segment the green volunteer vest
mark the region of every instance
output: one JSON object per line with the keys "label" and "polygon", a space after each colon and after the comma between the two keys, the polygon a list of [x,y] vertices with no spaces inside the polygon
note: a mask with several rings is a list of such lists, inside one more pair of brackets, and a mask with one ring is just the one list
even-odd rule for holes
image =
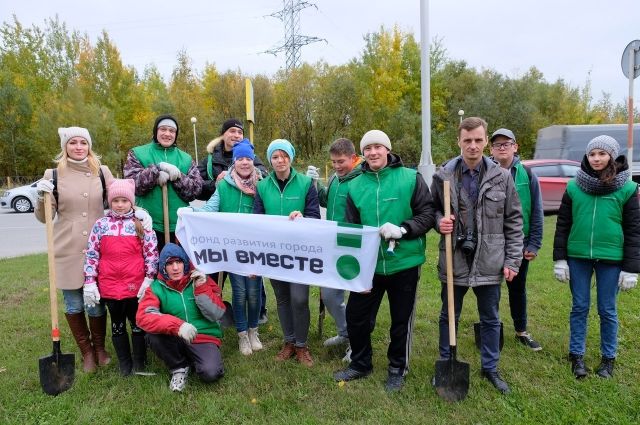
{"label": "green volunteer vest", "polygon": [[528,237],[530,228],[530,220],[532,207],[530,185],[530,180],[526,170],[522,164],[518,162],[515,167],[516,171],[514,184],[520,200],[522,208],[523,224],[523,232],[525,237]]}
{"label": "green volunteer vest", "polygon": [[249,214],[253,212],[254,196],[248,195],[244,193],[239,189],[230,184],[226,179],[222,179],[218,184],[217,189],[220,199],[219,211],[222,212],[241,213],[245,213]]}
{"label": "green volunteer vest", "polygon": [[361,164],[359,164],[351,170],[352,171],[345,176],[340,178],[335,175],[330,179],[328,188],[327,189],[327,200],[326,219],[341,222],[345,222],[346,204],[346,198],[348,193],[350,181],[362,173]]}
{"label": "green volunteer vest", "polygon": [[[167,162],[176,166],[184,174],[188,174],[192,161],[191,156],[174,145],[168,148],[164,148],[160,144],[153,142],[132,149],[136,157],[145,168],[153,164],[157,164],[160,162]],[[162,204],[162,190],[160,186],[155,186],[151,191],[142,196],[136,196],[136,204],[147,210],[153,219],[153,227],[155,231],[164,232],[164,224]],[[188,203],[182,200],[175,191],[171,182],[167,183],[168,194],[169,228],[171,232],[175,231],[177,219],[177,208],[188,206]]]}
{"label": "green volunteer vest", "polygon": [[572,200],[572,225],[568,241],[568,256],[577,258],[622,261],[623,255],[624,238],[622,222],[624,204],[632,197],[636,195],[637,183],[630,181],[626,182],[621,188],[611,194],[603,195],[591,195],[584,192],[579,188],[574,179],[568,182],[566,191]]}
{"label": "green volunteer vest", "polygon": [[303,212],[305,207],[307,194],[312,183],[312,179],[297,172],[295,169],[291,168],[291,173],[283,191],[281,193],[275,172],[271,172],[268,177],[260,181],[257,186],[257,190],[263,202],[266,215],[288,215],[293,211],[298,211]]}
{"label": "green volunteer vest", "polygon": [[[414,216],[410,205],[416,183],[416,171],[403,167],[387,167],[377,172],[368,171],[352,180],[349,184],[348,194],[360,214],[361,224],[371,226],[378,227],[387,222],[399,225],[404,221]],[[426,261],[425,252],[425,235],[414,239],[402,239],[398,241],[393,255],[386,254],[388,243],[382,240],[379,249],[375,273],[386,275],[393,274],[422,264]]]}

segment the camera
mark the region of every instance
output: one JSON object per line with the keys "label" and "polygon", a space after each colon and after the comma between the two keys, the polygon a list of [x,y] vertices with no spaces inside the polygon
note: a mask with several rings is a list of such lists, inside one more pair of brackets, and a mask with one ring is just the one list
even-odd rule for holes
{"label": "camera", "polygon": [[456,240],[460,247],[462,251],[466,256],[470,256],[474,254],[476,249],[477,243],[474,233],[470,231],[466,231],[463,235],[457,234]]}

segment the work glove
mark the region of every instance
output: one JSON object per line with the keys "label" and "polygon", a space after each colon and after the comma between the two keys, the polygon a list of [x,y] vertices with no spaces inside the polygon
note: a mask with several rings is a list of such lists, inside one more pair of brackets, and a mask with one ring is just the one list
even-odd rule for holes
{"label": "work glove", "polygon": [[570,278],[569,268],[566,260],[559,260],[554,263],[554,274],[556,279],[561,282],[569,282]]}
{"label": "work glove", "polygon": [[174,181],[176,180],[180,177],[181,173],[179,169],[174,165],[166,162],[161,162],[157,164],[161,171],[168,173],[170,181]]}
{"label": "work glove", "polygon": [[145,277],[141,285],[137,294],[138,301],[140,301],[144,295],[144,294],[153,281],[153,279],[151,278]]}
{"label": "work glove", "polygon": [[194,269],[191,273],[190,275],[191,279],[196,287],[200,286],[206,282],[206,275],[202,272],[196,269]]}
{"label": "work glove", "polygon": [[184,322],[180,327],[177,335],[184,339],[187,343],[191,343],[197,335],[197,331],[196,327],[191,324],[187,322]]}
{"label": "work glove", "polygon": [[393,239],[398,239],[402,238],[402,233],[400,227],[391,223],[387,222],[380,227],[379,232],[382,237],[386,240]]}
{"label": "work glove", "polygon": [[43,179],[39,181],[38,182],[36,186],[37,190],[37,193],[39,197],[43,197],[45,192],[48,193],[52,193],[54,188],[53,182],[50,180]]}
{"label": "work glove", "polygon": [[625,291],[629,290],[635,287],[637,283],[638,278],[638,274],[634,273],[629,273],[624,271],[620,271],[619,280],[618,285],[621,291]]}
{"label": "work glove", "polygon": [[319,179],[320,175],[319,174],[318,168],[312,165],[309,165],[307,169],[306,176],[311,178],[315,180]]}
{"label": "work glove", "polygon": [[100,301],[101,297],[96,283],[90,283],[84,285],[83,290],[83,297],[85,306],[89,308],[95,307]]}
{"label": "work glove", "polygon": [[141,222],[142,226],[145,231],[151,231],[152,229],[152,219],[150,215],[145,209],[138,207],[135,208],[134,216]]}
{"label": "work glove", "polygon": [[157,184],[160,186],[165,186],[166,184],[169,180],[169,175],[167,172],[163,171],[159,171],[159,174],[157,180]]}
{"label": "work glove", "polygon": [[177,209],[177,216],[179,216],[179,217],[185,212],[192,212],[193,210],[193,208],[191,207],[181,207]]}

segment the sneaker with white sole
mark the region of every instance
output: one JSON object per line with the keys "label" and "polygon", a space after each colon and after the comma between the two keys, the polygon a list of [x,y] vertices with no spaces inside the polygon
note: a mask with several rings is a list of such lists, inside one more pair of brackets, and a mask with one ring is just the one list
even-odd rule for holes
{"label": "sneaker with white sole", "polygon": [[540,344],[534,340],[530,334],[528,333],[521,334],[523,335],[516,334],[516,339],[524,345],[526,346],[533,351],[538,351],[542,350],[542,348]]}
{"label": "sneaker with white sole", "polygon": [[324,341],[323,346],[328,347],[335,346],[349,343],[349,339],[350,338],[339,335],[338,335],[331,337]]}
{"label": "sneaker with white sole", "polygon": [[243,355],[248,356],[252,354],[253,352],[252,348],[247,331],[241,331],[243,332],[238,332],[238,336],[239,350]]}
{"label": "sneaker with white sole", "polygon": [[256,328],[249,328],[248,331],[248,337],[252,351],[258,351],[263,349],[263,346],[259,338],[258,329]]}
{"label": "sneaker with white sole", "polygon": [[175,392],[179,392],[183,391],[186,385],[187,378],[189,370],[189,366],[184,368],[180,368],[175,370],[171,372],[170,390]]}

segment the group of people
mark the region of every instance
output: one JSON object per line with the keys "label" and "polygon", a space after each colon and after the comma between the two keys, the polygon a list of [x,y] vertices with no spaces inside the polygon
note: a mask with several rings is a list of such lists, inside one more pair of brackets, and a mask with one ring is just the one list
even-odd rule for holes
{"label": "group of people", "polygon": [[[345,305],[345,291],[321,287],[321,298],[336,322],[337,334],[325,341],[324,345],[345,345],[348,366],[333,375],[338,382],[367,377],[373,370],[371,336],[385,291],[390,305],[387,391],[401,390],[408,372],[418,284],[425,257],[425,234],[432,228],[440,234],[438,271],[442,302],[439,320],[439,358],[450,358],[444,235],[453,235],[453,273],[456,329],[465,294],[472,288],[477,300],[481,374],[502,393],[511,391],[498,371],[502,330],[499,312],[502,280],[506,280],[516,339],[535,352],[543,349],[528,332],[526,280],[529,262],[535,260],[542,243],[543,212],[538,179],[520,162],[515,134],[502,127],[489,137],[486,122],[477,116],[462,120],[458,130],[459,155],[439,167],[430,189],[418,172],[404,166],[387,135],[378,129],[366,132],[360,141],[360,155],[351,141],[340,137],[331,144],[329,154],[335,174],[322,186],[315,166],[300,174],[293,166],[295,147],[286,139],[274,139],[267,148],[267,159],[272,171],[268,174],[249,140],[244,138],[242,122],[233,118],[224,122],[219,136],[207,148],[209,155],[198,165],[177,144],[179,124],[171,115],[161,115],[154,123],[151,141],[128,152],[123,180],[115,179],[93,151],[90,133],[81,127],[59,128],[61,147],[56,168],[47,170],[38,185],[37,219],[44,221],[43,194],[49,191],[57,220],[55,226],[56,285],[63,291],[66,319],[82,354],[83,370],[90,372],[112,360],[105,349],[106,307],[111,315],[112,339],[122,375],[145,371],[147,344],[166,365],[171,375],[170,389],[182,392],[191,367],[203,382],[213,382],[225,374],[220,349],[222,333],[220,321],[226,310],[220,287],[227,276],[215,280],[194,268],[174,235],[178,215],[183,211],[279,215],[320,219],[320,206],[326,207],[326,219],[378,227],[381,240],[371,290],[363,293],[351,292]],[[570,318],[570,356],[573,374],[578,378],[588,375],[584,360],[591,277],[595,271],[601,329],[601,361],[596,373],[603,378],[612,377],[617,345],[617,290],[635,287],[640,266],[640,213],[636,184],[629,181],[629,166],[615,139],[601,135],[589,142],[579,175],[568,184],[559,214],[554,243],[554,274],[560,281],[569,281],[573,302]],[[309,368],[315,364],[308,345],[310,318],[308,285],[271,279],[284,343],[275,358],[280,362],[293,358]],[[229,273],[239,349],[244,356],[263,349],[257,329],[261,316],[266,316],[264,287],[261,276]],[[167,188],[169,226],[164,223],[162,191]],[[196,197],[208,201],[201,209],[188,206]],[[451,216],[444,215],[446,198],[450,198]],[[449,197],[443,193],[444,181],[450,181]],[[490,142],[491,157],[483,154]]]}

